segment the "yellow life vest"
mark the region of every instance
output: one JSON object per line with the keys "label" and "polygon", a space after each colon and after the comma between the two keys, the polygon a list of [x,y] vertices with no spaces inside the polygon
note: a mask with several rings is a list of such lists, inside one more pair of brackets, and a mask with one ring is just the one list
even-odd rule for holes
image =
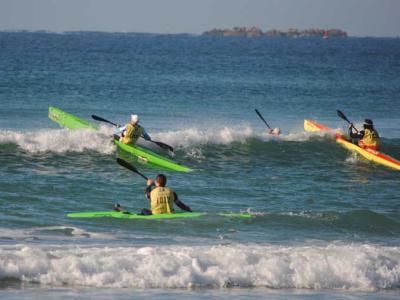
{"label": "yellow life vest", "polygon": [[365,148],[369,148],[375,150],[377,150],[380,144],[380,139],[378,134],[377,131],[368,129],[365,129],[363,138],[359,141],[359,146]]}
{"label": "yellow life vest", "polygon": [[139,125],[126,124],[126,130],[123,137],[122,142],[125,144],[132,144],[134,145],[137,141],[144,133],[144,129]]}
{"label": "yellow life vest", "polygon": [[175,198],[173,191],[169,188],[165,187],[158,187],[154,189],[153,189],[150,194],[150,204],[152,213],[155,214],[173,213],[174,212],[173,207],[173,205]]}

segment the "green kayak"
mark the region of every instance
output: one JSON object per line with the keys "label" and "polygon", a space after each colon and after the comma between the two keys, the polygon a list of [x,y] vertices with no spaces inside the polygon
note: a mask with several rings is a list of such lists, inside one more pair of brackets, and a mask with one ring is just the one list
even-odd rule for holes
{"label": "green kayak", "polygon": [[[71,213],[67,214],[68,217],[73,218],[106,218],[106,217],[110,218],[131,219],[165,219],[188,218],[196,218],[207,215],[207,213],[201,212],[178,212],[171,214],[143,215],[128,212],[106,211],[100,211],[98,212],[83,212]],[[245,218],[247,219],[253,217],[248,213],[219,213],[216,215],[226,217]]]}
{"label": "green kayak", "polygon": [[97,125],[86,120],[81,119],[71,114],[65,112],[55,107],[50,106],[49,108],[49,112],[48,117],[55,122],[64,127],[70,129],[79,129],[88,128],[96,130],[98,129]]}
{"label": "green kayak", "polygon": [[[193,171],[190,168],[180,165],[169,159],[155,153],[149,150],[139,146],[133,146],[124,144],[114,139],[114,144],[116,144],[119,149],[128,153],[134,156],[139,163],[148,165],[152,167],[156,167],[165,169],[170,171],[187,172]],[[99,129],[97,125],[86,120],[77,117],[71,114],[65,112],[55,107],[49,106],[49,118],[62,126],[71,129],[79,129],[88,128],[96,130]]]}

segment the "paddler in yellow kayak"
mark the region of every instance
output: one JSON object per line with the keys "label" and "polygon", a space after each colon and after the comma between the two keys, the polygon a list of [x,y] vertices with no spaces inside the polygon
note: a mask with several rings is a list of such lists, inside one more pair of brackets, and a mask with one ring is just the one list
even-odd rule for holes
{"label": "paddler in yellow kayak", "polygon": [[120,142],[121,142],[125,144],[135,145],[138,139],[141,137],[149,141],[151,141],[151,137],[148,135],[143,127],[139,125],[139,119],[138,115],[134,114],[131,117],[130,123],[126,124],[126,126],[122,127],[121,127],[117,130],[121,133]]}
{"label": "paddler in yellow kayak", "polygon": [[174,213],[174,203],[183,210],[188,212],[192,212],[191,208],[179,200],[177,194],[173,190],[168,187],[166,187],[167,179],[165,175],[159,174],[154,182],[151,178],[147,180],[146,195],[149,200],[150,204],[150,209],[143,208],[141,214],[145,215]]}
{"label": "paddler in yellow kayak", "polygon": [[[358,141],[358,145],[362,148],[367,149],[378,150],[380,145],[380,138],[378,132],[374,129],[373,125],[373,121],[369,119],[365,119],[363,125],[364,130],[358,131],[351,122],[349,125],[349,136],[353,139],[359,140]],[[353,127],[356,131],[357,132],[353,132]]]}

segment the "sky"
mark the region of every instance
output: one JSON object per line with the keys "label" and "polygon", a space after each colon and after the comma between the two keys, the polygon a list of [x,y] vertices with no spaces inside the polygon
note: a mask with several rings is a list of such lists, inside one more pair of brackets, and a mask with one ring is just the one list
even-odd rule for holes
{"label": "sky", "polygon": [[300,29],[315,28],[337,28],[347,31],[350,36],[367,36],[400,37],[400,0],[0,0],[0,31],[29,30],[45,30],[57,32],[70,31],[142,32],[157,33],[186,33],[199,34],[213,28],[231,28],[235,26],[257,26],[263,30],[296,28]]}

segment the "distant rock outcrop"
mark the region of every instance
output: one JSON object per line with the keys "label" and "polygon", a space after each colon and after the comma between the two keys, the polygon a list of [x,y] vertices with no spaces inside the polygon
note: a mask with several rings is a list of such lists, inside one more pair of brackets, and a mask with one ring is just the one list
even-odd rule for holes
{"label": "distant rock outcrop", "polygon": [[204,32],[203,35],[212,36],[218,36],[223,37],[232,36],[253,37],[260,37],[264,35],[264,34],[260,28],[254,26],[250,28],[242,27],[235,27],[232,29],[217,29],[215,28],[211,30]]}
{"label": "distant rock outcrop", "polygon": [[347,32],[340,29],[317,29],[313,28],[304,30],[299,30],[296,28],[290,28],[287,30],[283,30],[271,29],[264,32],[258,27],[254,26],[250,28],[244,27],[235,27],[231,29],[219,29],[215,28],[211,30],[204,32],[203,35],[208,36],[227,37],[232,36],[236,36],[252,38],[265,37],[289,37],[293,38],[310,37],[321,37],[325,38],[334,37],[347,37]]}

